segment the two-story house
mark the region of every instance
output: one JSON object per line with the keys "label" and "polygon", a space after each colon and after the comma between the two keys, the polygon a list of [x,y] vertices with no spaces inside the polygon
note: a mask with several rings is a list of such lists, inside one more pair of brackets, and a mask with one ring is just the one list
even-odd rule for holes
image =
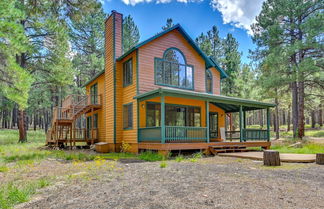
{"label": "two-story house", "polygon": [[[58,109],[56,113],[63,119],[72,121],[63,125],[64,132],[56,133],[59,129],[59,121],[48,138],[56,143],[86,140],[93,143],[96,141],[109,143],[109,151],[119,151],[122,142],[129,143],[132,153],[144,149],[166,151],[166,150],[207,149],[211,146],[222,145],[260,146],[266,148],[270,147],[269,136],[269,108],[275,105],[255,101],[225,96],[221,96],[221,80],[227,77],[225,71],[212,59],[206,56],[179,24],[172,27],[138,44],[126,52],[122,52],[122,21],[123,15],[113,10],[105,23],[105,69],[85,84],[87,95],[83,100],[78,96],[70,96],[63,103],[62,109]],[[257,130],[247,129],[245,125],[245,111],[267,108],[268,118],[267,130]],[[225,115],[232,112],[240,112],[240,130],[235,133],[225,132]],[[82,130],[76,128],[77,115],[86,114],[86,127]],[[227,141],[229,135],[236,134],[238,141]]]}

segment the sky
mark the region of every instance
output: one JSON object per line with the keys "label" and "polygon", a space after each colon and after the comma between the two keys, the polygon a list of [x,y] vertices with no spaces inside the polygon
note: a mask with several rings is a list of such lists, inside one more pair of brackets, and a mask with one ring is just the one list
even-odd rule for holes
{"label": "sky", "polygon": [[131,15],[138,27],[140,32],[140,42],[154,35],[162,30],[161,27],[165,25],[167,18],[172,18],[174,24],[179,23],[193,39],[194,39],[203,32],[205,33],[215,25],[218,27],[220,37],[225,38],[227,33],[232,33],[239,43],[239,51],[242,52],[242,62],[248,64],[250,61],[248,57],[248,51],[255,48],[251,38],[251,31],[250,26],[255,20],[255,16],[258,15],[261,10],[262,2],[265,0],[99,0],[103,5],[105,12],[109,13],[113,10],[123,14],[124,16]]}

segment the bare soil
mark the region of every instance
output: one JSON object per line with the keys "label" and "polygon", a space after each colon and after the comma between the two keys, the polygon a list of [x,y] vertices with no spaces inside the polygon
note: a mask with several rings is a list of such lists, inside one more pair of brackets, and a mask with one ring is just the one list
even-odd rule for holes
{"label": "bare soil", "polygon": [[[160,162],[153,163],[136,161],[110,162],[95,166],[88,164],[73,165],[71,169],[76,167],[80,170],[74,170],[75,173],[51,186],[43,189],[29,202],[16,206],[20,208],[118,208],[122,209],[133,208],[157,209],[164,208],[176,209],[189,208],[279,208],[324,208],[324,166],[313,164],[284,164],[280,167],[270,168],[262,166],[262,162],[232,158],[220,157],[201,158],[197,162],[185,161],[179,162],[167,161],[167,168],[160,168]],[[46,165],[50,170],[49,164],[60,166],[65,169],[69,169],[64,162],[54,162],[49,161]]]}

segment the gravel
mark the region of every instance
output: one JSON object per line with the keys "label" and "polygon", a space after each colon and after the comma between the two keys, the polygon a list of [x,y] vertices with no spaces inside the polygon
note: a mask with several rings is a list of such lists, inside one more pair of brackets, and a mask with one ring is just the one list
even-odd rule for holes
{"label": "gravel", "polygon": [[160,168],[160,162],[146,162],[134,161],[117,163],[116,168],[106,170],[100,173],[98,177],[89,180],[79,179],[46,188],[29,202],[19,206],[21,208],[110,208],[125,209],[129,208],[140,209],[166,209],[199,208],[205,209],[214,208],[247,208],[251,209],[258,208],[296,208],[300,209],[307,208],[324,208],[324,166],[313,164],[285,164],[277,168],[264,168],[261,162],[256,161],[222,157],[202,158],[196,162],[185,161],[179,162],[167,161],[167,168]]}

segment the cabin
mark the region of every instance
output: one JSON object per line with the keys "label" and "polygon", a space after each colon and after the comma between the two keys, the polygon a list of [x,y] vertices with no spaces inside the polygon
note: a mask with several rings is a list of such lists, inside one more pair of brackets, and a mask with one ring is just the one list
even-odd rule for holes
{"label": "cabin", "polygon": [[[266,149],[270,147],[270,139],[269,122],[270,113],[269,109],[276,105],[256,101],[225,96],[221,96],[221,80],[227,78],[226,72],[211,58],[206,55],[179,24],[161,32],[138,44],[125,53],[122,49],[122,38],[123,30],[122,25],[123,15],[114,10],[105,22],[105,69],[85,84],[86,95],[70,95],[62,102],[62,106],[54,108],[52,126],[47,135],[47,143],[57,146],[65,145],[75,146],[76,143],[83,142],[90,144],[101,142],[107,143],[109,147],[108,152],[119,152],[123,143],[130,144],[130,151],[136,153],[142,150],[156,150],[161,152],[173,150],[206,150],[211,149],[217,152],[217,148],[236,149],[240,150],[249,147],[261,147]],[[247,129],[246,124],[246,111],[256,110],[264,108],[267,112],[267,129]],[[226,130],[226,118],[231,113],[239,113],[239,131]],[[85,117],[82,123],[81,116]]]}

